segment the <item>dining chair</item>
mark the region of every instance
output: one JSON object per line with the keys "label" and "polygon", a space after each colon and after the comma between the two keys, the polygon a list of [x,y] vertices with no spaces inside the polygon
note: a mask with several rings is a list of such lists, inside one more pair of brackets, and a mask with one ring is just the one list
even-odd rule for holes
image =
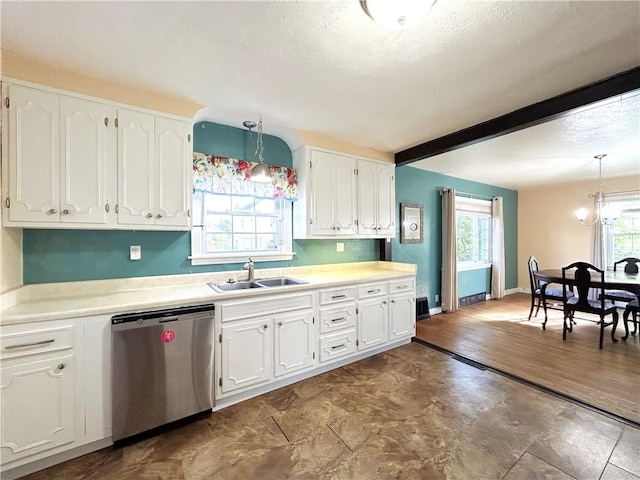
{"label": "dining chair", "polygon": [[[563,301],[563,294],[562,289],[545,287],[544,298],[542,295],[542,289],[545,285],[534,275],[539,269],[539,265],[537,260],[534,256],[530,256],[528,262],[531,296],[531,306],[528,318],[530,321],[534,308],[537,308],[534,315],[536,318],[542,304],[545,315],[545,319],[542,325],[544,331],[546,330],[547,316],[547,308],[555,308],[553,307],[547,307],[546,299],[554,300],[559,302]],[[570,292],[568,292],[570,297],[574,295]]]}
{"label": "dining chair", "polygon": [[640,313],[640,303],[638,298],[627,303],[623,316],[623,320],[625,329],[625,336],[621,337],[625,340],[629,337],[628,320],[630,315],[632,315],[632,320],[634,325],[634,329],[632,335],[635,335],[637,331],[638,325],[637,315]]}
{"label": "dining chair", "polygon": [[[625,302],[631,302],[637,298],[634,293],[624,290],[617,290],[609,289],[604,292],[605,299],[613,301]],[[624,264],[624,272],[628,274],[638,274],[640,259],[633,257],[628,257],[615,262],[613,263],[613,271],[616,272],[618,265]]]}
{"label": "dining chair", "polygon": [[[571,321],[577,311],[598,315],[600,320],[597,322],[600,326],[599,349],[603,348],[604,329],[612,325],[611,337],[613,342],[617,342],[615,332],[619,317],[615,304],[604,299],[604,271],[586,262],[575,262],[562,268],[564,316],[563,327],[563,340],[566,340],[567,331],[572,331]],[[572,282],[575,289],[573,298],[568,296],[568,283],[572,279],[566,275],[569,271],[573,271],[573,278]],[[598,300],[589,299],[589,292],[591,288],[601,291]],[[612,315],[612,322],[606,322],[604,318],[608,315]]]}

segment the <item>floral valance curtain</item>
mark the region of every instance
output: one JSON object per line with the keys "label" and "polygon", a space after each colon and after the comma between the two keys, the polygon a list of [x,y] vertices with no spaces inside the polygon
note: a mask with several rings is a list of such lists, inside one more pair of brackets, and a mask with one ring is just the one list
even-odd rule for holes
{"label": "floral valance curtain", "polygon": [[193,161],[194,189],[215,193],[227,194],[252,195],[267,198],[282,198],[295,200],[297,196],[297,180],[295,170],[285,167],[269,165],[272,178],[272,183],[265,183],[251,182],[250,177],[251,170],[257,163],[248,161],[194,152]]}

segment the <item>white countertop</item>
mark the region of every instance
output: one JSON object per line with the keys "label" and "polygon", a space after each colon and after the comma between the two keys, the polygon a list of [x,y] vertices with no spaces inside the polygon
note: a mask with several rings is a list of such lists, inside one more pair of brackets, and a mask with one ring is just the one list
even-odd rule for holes
{"label": "white countertop", "polygon": [[232,271],[149,277],[27,285],[0,295],[0,325],[6,325],[107,314],[134,312],[159,308],[214,303],[225,299],[276,294],[372,281],[381,281],[416,275],[417,265],[382,261],[266,269],[255,268],[255,279],[289,276],[309,283],[299,285],[243,290],[219,293],[208,286],[208,282],[221,283],[229,279],[246,280],[247,271]]}

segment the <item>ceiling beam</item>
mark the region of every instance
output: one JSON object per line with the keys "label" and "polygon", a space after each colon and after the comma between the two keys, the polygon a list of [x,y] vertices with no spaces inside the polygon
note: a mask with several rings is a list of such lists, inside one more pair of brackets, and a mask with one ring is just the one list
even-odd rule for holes
{"label": "ceiling beam", "polygon": [[598,101],[635,90],[640,89],[640,66],[583,87],[573,90],[504,115],[401,151],[395,154],[395,162],[398,167],[404,165],[516,131],[564,116],[573,110]]}

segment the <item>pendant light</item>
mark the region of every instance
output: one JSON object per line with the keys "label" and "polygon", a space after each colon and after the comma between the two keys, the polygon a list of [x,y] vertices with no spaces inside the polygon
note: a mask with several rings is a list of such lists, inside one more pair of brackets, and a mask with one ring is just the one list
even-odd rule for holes
{"label": "pendant light", "polygon": [[586,226],[591,226],[599,221],[604,225],[612,224],[618,218],[618,212],[608,206],[605,202],[602,185],[602,160],[607,154],[600,154],[593,157],[599,161],[599,191],[595,194],[589,194],[589,198],[594,198],[595,207],[594,205],[593,220],[590,222],[585,222],[589,212],[586,208],[580,208],[575,213],[576,219]]}
{"label": "pendant light", "polygon": [[[264,183],[268,183],[272,181],[269,165],[264,164],[263,151],[263,133],[262,129],[263,125],[261,116],[259,116],[256,149],[254,155],[257,155],[259,163],[252,168],[250,180],[255,182]],[[256,125],[252,122],[254,127]]]}

